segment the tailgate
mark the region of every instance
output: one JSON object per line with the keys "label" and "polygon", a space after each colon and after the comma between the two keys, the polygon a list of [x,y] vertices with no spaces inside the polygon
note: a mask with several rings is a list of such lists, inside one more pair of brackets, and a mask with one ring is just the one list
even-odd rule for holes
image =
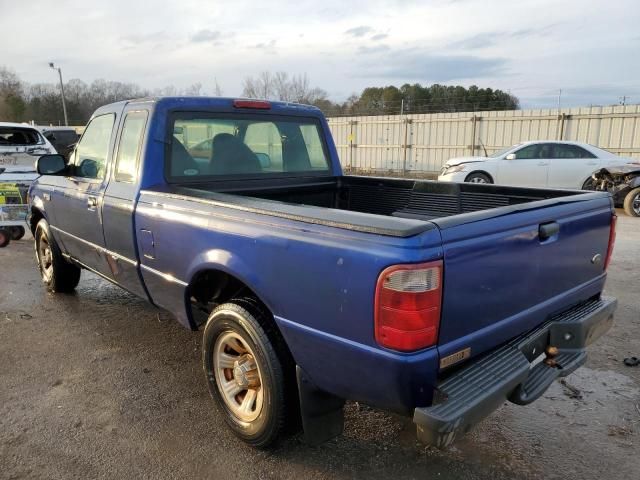
{"label": "tailgate", "polygon": [[434,221],[441,230],[444,252],[444,273],[442,313],[439,337],[439,353],[442,358],[468,348],[473,356],[495,347],[516,336],[535,328],[550,315],[599,293],[604,283],[604,263],[607,251],[612,211],[611,199],[606,195],[583,194],[570,197],[547,200],[472,214],[464,220],[455,221],[455,217]]}

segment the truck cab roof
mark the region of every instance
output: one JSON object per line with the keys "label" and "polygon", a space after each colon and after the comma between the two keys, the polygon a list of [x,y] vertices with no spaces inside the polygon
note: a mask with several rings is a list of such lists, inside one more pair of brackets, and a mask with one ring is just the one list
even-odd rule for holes
{"label": "truck cab roof", "polygon": [[[290,102],[224,97],[180,96],[153,96],[117,102],[100,107],[92,116],[97,116],[102,114],[122,111],[125,106],[133,104],[153,104],[154,108],[165,111],[178,110],[212,110],[225,112],[250,111],[256,110],[279,114],[309,116],[322,116],[320,109],[314,106]],[[239,107],[235,105],[237,101],[246,102],[261,102],[269,107]]]}

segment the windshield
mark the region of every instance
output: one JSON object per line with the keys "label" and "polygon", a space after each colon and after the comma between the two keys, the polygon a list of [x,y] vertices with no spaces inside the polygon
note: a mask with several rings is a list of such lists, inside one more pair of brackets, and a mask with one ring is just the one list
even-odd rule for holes
{"label": "windshield", "polygon": [[497,158],[502,156],[511,150],[521,145],[522,144],[515,144],[517,145],[510,146],[500,150],[490,155],[489,158]]}
{"label": "windshield", "polygon": [[39,145],[43,143],[42,137],[40,135],[36,130],[28,128],[0,126],[0,146],[30,146]]}
{"label": "windshield", "polygon": [[293,173],[325,174],[329,172],[330,166],[320,125],[317,119],[268,115],[253,115],[198,113],[175,113],[172,133],[171,146],[166,167],[167,176],[173,180],[191,181],[229,175],[272,176]]}

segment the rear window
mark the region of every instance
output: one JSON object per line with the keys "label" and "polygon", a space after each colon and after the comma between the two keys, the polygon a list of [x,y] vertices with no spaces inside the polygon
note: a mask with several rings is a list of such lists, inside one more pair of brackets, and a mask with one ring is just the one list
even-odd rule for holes
{"label": "rear window", "polygon": [[29,128],[0,126],[0,146],[21,146],[38,145],[44,143],[42,138],[36,130]]}
{"label": "rear window", "polygon": [[306,118],[279,116],[200,113],[176,113],[172,126],[171,144],[167,157],[166,174],[172,181],[187,181],[228,176],[279,176],[296,173],[325,174],[331,170],[319,121],[313,118]]}

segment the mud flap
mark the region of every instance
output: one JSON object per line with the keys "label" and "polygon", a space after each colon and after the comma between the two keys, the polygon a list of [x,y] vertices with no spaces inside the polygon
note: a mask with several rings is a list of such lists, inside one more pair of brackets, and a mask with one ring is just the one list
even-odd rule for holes
{"label": "mud flap", "polygon": [[319,389],[311,380],[306,373],[300,366],[296,366],[296,372],[299,394],[301,415],[305,442],[310,445],[318,445],[341,434],[344,428],[344,412],[343,408],[345,400]]}

